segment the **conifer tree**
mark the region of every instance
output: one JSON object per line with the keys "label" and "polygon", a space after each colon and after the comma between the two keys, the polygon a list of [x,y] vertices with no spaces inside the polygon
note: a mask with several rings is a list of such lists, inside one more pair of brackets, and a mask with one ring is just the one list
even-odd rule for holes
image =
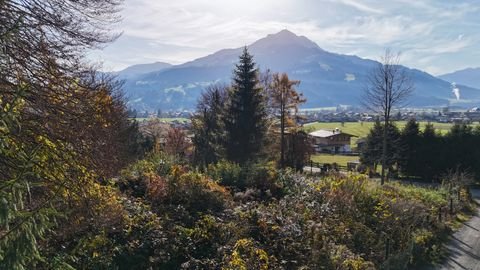
{"label": "conifer tree", "polygon": [[409,176],[413,176],[418,175],[419,157],[419,152],[418,154],[420,139],[420,135],[419,124],[412,117],[407,123],[402,132],[401,137],[401,143],[399,163],[402,173]]}
{"label": "conifer tree", "polygon": [[193,141],[195,148],[194,158],[197,165],[204,167],[212,163],[216,163],[221,158],[223,154],[224,126],[222,121],[225,108],[225,103],[227,99],[227,87],[222,85],[214,85],[207,88],[200,98],[195,115],[192,119],[192,127],[194,135],[195,135]]}
{"label": "conifer tree", "polygon": [[360,158],[362,163],[367,165],[371,167],[375,172],[377,167],[377,166],[382,154],[382,149],[381,145],[382,141],[383,128],[379,120],[377,119],[373,127],[367,137],[365,142],[365,146],[362,150]]}
{"label": "conifer tree", "polygon": [[[389,123],[388,127],[386,132],[384,132],[384,125],[377,119],[366,140],[366,145],[362,151],[360,159],[363,163],[372,167],[375,172],[378,164],[384,163],[387,168],[391,167],[398,162],[399,158],[399,152],[401,148],[400,143],[400,133],[397,127],[393,123]],[[387,146],[390,152],[389,155],[383,163],[383,143],[382,143],[384,136],[383,134],[387,134],[388,143]]]}
{"label": "conifer tree", "polygon": [[420,164],[422,164],[420,169],[420,173],[423,178],[426,179],[432,178],[434,174],[434,170],[439,162],[440,158],[436,153],[438,152],[438,149],[434,149],[439,146],[437,145],[440,139],[437,135],[434,127],[432,124],[428,123],[422,133],[421,140],[421,144],[419,154]]}
{"label": "conifer tree", "polygon": [[243,164],[249,161],[254,161],[261,157],[265,146],[267,126],[267,118],[265,102],[265,98],[259,83],[258,73],[252,56],[245,47],[238,63],[235,68],[230,96],[230,102],[227,107],[225,121],[226,139],[225,143],[226,155],[229,160]]}

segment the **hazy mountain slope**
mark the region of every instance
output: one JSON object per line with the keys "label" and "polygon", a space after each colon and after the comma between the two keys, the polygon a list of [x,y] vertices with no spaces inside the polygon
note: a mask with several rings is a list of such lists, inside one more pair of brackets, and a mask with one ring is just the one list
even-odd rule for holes
{"label": "hazy mountain slope", "polygon": [[462,70],[456,71],[452,73],[446,74],[437,77],[450,82],[454,82],[458,84],[466,85],[472,87],[480,89],[480,67],[478,68],[469,68]]}
{"label": "hazy mountain slope", "polygon": [[144,64],[134,65],[127,68],[118,72],[114,72],[114,74],[123,79],[133,78],[143,74],[146,74],[151,72],[160,71],[167,69],[173,66],[172,64],[161,62],[154,62],[156,63]]}

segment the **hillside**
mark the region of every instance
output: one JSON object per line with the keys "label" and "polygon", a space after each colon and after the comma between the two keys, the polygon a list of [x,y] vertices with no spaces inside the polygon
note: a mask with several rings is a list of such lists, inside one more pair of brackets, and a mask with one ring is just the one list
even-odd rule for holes
{"label": "hillside", "polygon": [[126,68],[120,71],[114,73],[114,75],[118,76],[118,78],[122,79],[126,79],[133,78],[146,74],[153,72],[158,72],[169,68],[173,66],[172,65],[168,63],[160,62],[154,62],[156,63],[144,64],[134,65]]}
{"label": "hillside", "polygon": [[442,79],[453,83],[454,82],[458,84],[467,85],[471,87],[478,88],[480,88],[480,68],[469,68],[465,69],[446,74],[438,76],[438,77]]}
{"label": "hillside", "polygon": [[[307,99],[306,108],[334,106],[341,104],[352,105],[359,105],[362,91],[365,86],[366,76],[376,62],[351,55],[342,55],[325,51],[312,41],[305,37],[296,35],[288,30],[284,30],[278,33],[269,35],[255,42],[248,46],[261,70],[269,69],[273,71],[287,72],[291,78],[302,80],[298,90],[303,92]],[[192,109],[201,91],[210,84],[217,82],[230,83],[231,73],[241,51],[241,48],[221,50],[215,53],[186,63],[165,69],[159,69],[150,73],[128,76],[124,88],[130,101],[129,105],[140,110],[171,109]],[[450,83],[416,69],[408,69],[408,73],[412,76],[416,86],[415,94],[411,99],[410,105],[418,107],[427,106],[442,106],[452,104],[470,106],[480,103],[480,90],[458,84],[461,92],[461,100],[456,101]]]}

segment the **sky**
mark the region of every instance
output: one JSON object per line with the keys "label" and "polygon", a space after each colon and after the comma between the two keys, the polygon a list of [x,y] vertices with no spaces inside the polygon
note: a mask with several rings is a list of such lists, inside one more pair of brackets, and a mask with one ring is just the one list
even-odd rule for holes
{"label": "sky", "polygon": [[159,61],[178,64],[211,54],[221,49],[242,47],[268,35],[287,29],[298,35],[306,36],[327,51],[377,60],[386,47],[402,53],[401,64],[438,75],[469,67],[480,67],[480,0],[392,0],[384,1],[362,0],[170,0],[126,0],[121,14],[124,20],[115,26],[115,30],[123,35],[102,50],[89,53],[92,61],[103,65],[103,69],[107,71],[119,70],[131,65],[149,63]]}

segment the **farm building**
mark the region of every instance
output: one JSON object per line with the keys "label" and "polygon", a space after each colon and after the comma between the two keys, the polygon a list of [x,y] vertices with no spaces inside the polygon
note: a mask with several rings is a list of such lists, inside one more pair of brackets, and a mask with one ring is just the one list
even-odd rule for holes
{"label": "farm building", "polygon": [[311,137],[312,141],[315,151],[319,153],[321,152],[326,153],[324,152],[331,153],[346,153],[351,152],[350,143],[351,138],[357,136],[346,133],[343,133],[340,129],[336,128],[335,130],[319,130],[309,133],[310,138]]}

